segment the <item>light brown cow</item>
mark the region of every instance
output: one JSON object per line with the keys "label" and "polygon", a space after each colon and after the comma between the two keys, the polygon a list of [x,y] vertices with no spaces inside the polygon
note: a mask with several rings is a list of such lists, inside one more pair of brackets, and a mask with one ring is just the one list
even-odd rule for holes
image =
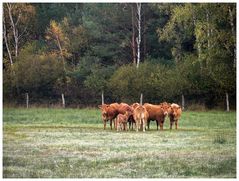
{"label": "light brown cow", "polygon": [[144,106],[146,109],[149,115],[148,122],[148,128],[149,130],[150,121],[153,120],[153,121],[156,120],[157,128],[158,131],[158,125],[160,125],[160,130],[163,130],[163,126],[166,115],[167,115],[163,110],[161,105],[155,105],[147,103],[145,103]]}
{"label": "light brown cow", "polygon": [[[112,131],[112,122],[116,117],[118,114],[118,110],[119,104],[117,103],[113,103],[111,104],[107,104],[99,105],[98,107],[101,109],[102,113],[102,118],[104,125],[104,129],[106,129],[106,123],[109,119],[110,121],[110,126]],[[114,125],[115,127],[115,123],[114,121]]]}
{"label": "light brown cow", "polygon": [[125,114],[118,114],[117,118],[116,119],[117,131],[124,130],[128,131],[127,130],[127,123],[130,115],[131,115],[130,111],[129,113],[127,110]]}
{"label": "light brown cow", "polygon": [[178,129],[178,121],[181,116],[182,112],[182,110],[180,106],[178,104],[172,103],[169,108],[168,110],[168,114],[170,121],[170,129],[172,129],[172,126],[175,121],[175,128]]}
{"label": "light brown cow", "polygon": [[136,106],[138,107],[135,106],[135,108],[133,112],[133,116],[136,123],[136,129],[137,133],[140,128],[142,124],[143,130],[144,133],[145,131],[145,130],[148,118],[149,118],[149,115],[145,107],[141,105]]}
{"label": "light brown cow", "polygon": [[[134,124],[136,128],[136,123],[134,119],[133,115],[132,115],[129,120],[129,130],[131,127],[131,123],[132,125],[132,131],[134,127]],[[133,103],[131,106],[132,110],[133,110],[141,104],[137,103]]]}

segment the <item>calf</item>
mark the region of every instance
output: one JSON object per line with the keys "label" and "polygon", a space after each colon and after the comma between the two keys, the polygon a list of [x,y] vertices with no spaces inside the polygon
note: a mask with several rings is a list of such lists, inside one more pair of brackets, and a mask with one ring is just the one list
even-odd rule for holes
{"label": "calf", "polygon": [[[102,118],[104,125],[104,129],[106,129],[106,123],[109,119],[110,121],[110,126],[112,131],[112,122],[116,117],[118,114],[118,110],[119,104],[117,103],[114,103],[110,104],[109,105],[107,104],[99,105],[98,107],[101,109],[102,113]],[[115,122],[114,125],[115,127]]]}
{"label": "calf", "polygon": [[136,132],[137,130],[137,133],[140,128],[142,124],[143,127],[143,132],[145,132],[146,125],[149,115],[145,107],[141,105],[139,105],[136,107],[135,108],[133,112],[133,116],[136,123]]}
{"label": "calf", "polygon": [[169,108],[168,110],[168,114],[170,121],[170,129],[172,129],[172,126],[175,121],[175,128],[178,129],[178,121],[181,116],[182,112],[182,110],[180,106],[174,103],[172,103]]}
{"label": "calf", "polygon": [[148,128],[149,130],[149,125],[151,120],[156,120],[157,128],[158,131],[158,125],[160,125],[160,130],[163,130],[163,126],[166,115],[166,112],[164,112],[161,105],[155,105],[147,103],[145,103],[144,106],[146,109],[149,115],[148,120]]}
{"label": "calf", "polygon": [[123,130],[127,130],[127,124],[129,117],[131,113],[127,111],[126,112],[125,114],[118,114],[116,121],[117,129],[117,131],[122,130],[122,126],[123,128]]}
{"label": "calf", "polygon": [[128,120],[127,120],[129,123],[129,130],[131,126],[131,122],[132,124],[134,122],[133,117],[133,108],[127,104],[125,103],[120,103],[118,109],[118,113],[121,114],[125,114],[127,110],[129,114]]}

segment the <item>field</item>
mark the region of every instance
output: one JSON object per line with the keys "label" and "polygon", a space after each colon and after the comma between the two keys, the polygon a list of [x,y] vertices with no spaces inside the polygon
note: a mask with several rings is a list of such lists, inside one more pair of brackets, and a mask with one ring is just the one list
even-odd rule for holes
{"label": "field", "polygon": [[100,114],[100,110],[94,109],[57,109],[35,108],[28,109],[18,108],[4,108],[3,113],[3,177],[6,178],[182,178],[186,177],[191,178],[236,178],[236,112],[231,112],[227,113],[218,111],[200,112],[192,112],[188,111],[184,112],[179,123],[179,130],[169,130],[169,121],[167,117],[164,131],[156,131],[156,122],[151,122],[150,131],[135,133],[135,131],[121,132],[111,131],[108,122],[107,130],[103,130],[103,126]]}

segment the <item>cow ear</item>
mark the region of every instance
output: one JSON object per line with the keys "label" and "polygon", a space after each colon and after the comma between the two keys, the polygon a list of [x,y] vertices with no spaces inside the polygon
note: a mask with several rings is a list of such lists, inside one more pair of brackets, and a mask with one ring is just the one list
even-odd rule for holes
{"label": "cow ear", "polygon": [[177,106],[177,109],[181,109],[180,105],[178,108]]}
{"label": "cow ear", "polygon": [[98,105],[98,108],[102,109],[102,105]]}

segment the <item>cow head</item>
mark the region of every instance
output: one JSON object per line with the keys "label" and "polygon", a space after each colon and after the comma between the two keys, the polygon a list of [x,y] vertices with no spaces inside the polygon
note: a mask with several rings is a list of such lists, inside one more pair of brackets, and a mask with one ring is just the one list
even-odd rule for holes
{"label": "cow head", "polygon": [[102,113],[102,119],[103,121],[107,121],[108,118],[107,111],[109,107],[109,105],[105,104],[97,106],[101,109]]}
{"label": "cow head", "polygon": [[162,110],[164,114],[164,116],[168,115],[169,110],[170,112],[171,104],[167,103],[168,102],[164,102],[160,104]]}
{"label": "cow head", "polygon": [[130,106],[134,109],[140,105],[139,103],[134,103]]}
{"label": "cow head", "polygon": [[128,118],[131,114],[132,116],[132,112],[128,110],[127,110],[124,115]]}
{"label": "cow head", "polygon": [[175,117],[176,115],[177,117],[178,111],[180,109],[182,108],[180,106],[174,107],[176,106],[171,106],[170,110],[172,115]]}

